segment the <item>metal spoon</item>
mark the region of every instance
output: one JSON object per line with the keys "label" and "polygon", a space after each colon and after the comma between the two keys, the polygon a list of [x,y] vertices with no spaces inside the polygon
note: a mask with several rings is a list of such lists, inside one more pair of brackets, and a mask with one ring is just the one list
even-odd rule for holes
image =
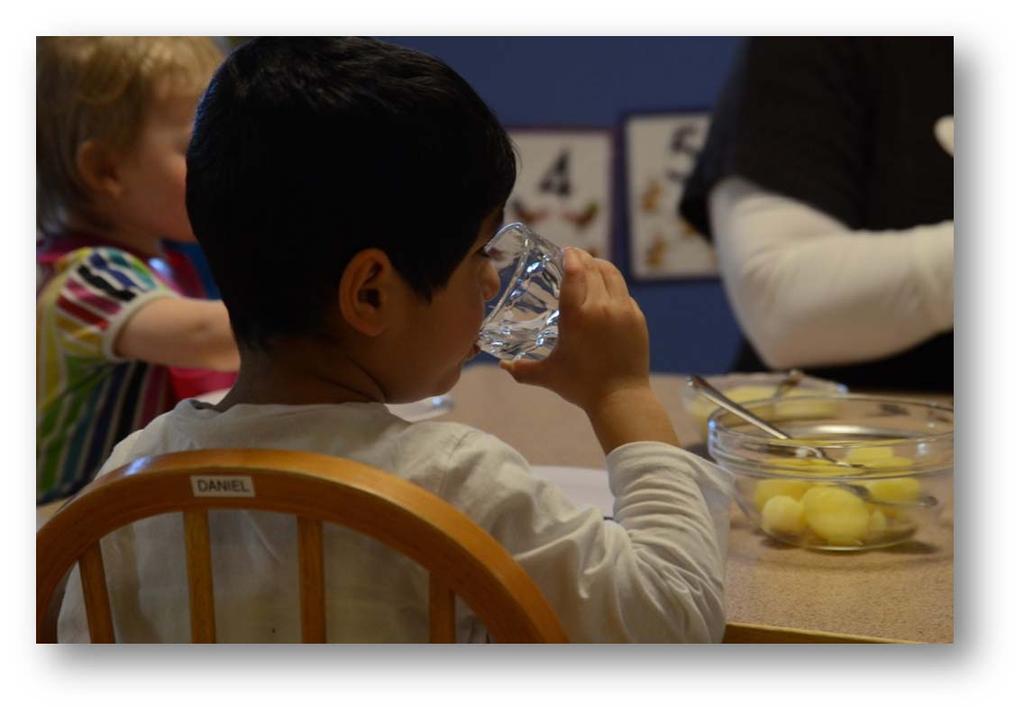
{"label": "metal spoon", "polygon": [[[785,440],[793,439],[790,435],[765,421],[737,403],[731,400],[700,376],[692,375],[687,380],[689,386],[714,403],[778,439]],[[861,485],[835,481],[829,482],[853,493],[867,502],[890,506],[934,507],[939,503],[933,496],[925,495],[911,501],[903,501],[895,502],[876,499],[867,488]],[[854,464],[836,459],[814,446],[800,446],[797,451],[798,457],[805,458],[809,456],[823,460],[844,468],[868,470],[872,467],[862,464]]]}

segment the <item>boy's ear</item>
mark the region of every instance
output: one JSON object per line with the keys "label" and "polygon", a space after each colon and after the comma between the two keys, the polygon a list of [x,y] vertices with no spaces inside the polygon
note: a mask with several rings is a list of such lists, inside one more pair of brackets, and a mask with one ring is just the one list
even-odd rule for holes
{"label": "boy's ear", "polygon": [[111,197],[115,197],[120,194],[122,187],[118,175],[116,157],[109,147],[101,141],[94,139],[89,139],[79,145],[75,155],[76,169],[86,187],[93,193]]}
{"label": "boy's ear", "polygon": [[344,319],[353,329],[367,336],[376,337],[385,331],[393,308],[395,283],[398,275],[385,252],[372,247],[359,252],[351,259],[343,272],[339,285],[339,308]]}

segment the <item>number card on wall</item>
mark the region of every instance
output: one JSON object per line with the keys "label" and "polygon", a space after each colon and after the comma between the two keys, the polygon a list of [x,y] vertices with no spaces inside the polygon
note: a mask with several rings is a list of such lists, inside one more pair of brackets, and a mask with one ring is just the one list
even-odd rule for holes
{"label": "number card on wall", "polygon": [[687,180],[695,167],[697,155],[704,143],[710,123],[710,115],[703,113],[673,113],[669,114],[635,114],[627,117],[624,124],[624,139],[627,181],[627,207],[629,222],[631,275],[635,278],[646,279],[713,276],[718,272],[712,245],[679,215],[678,207]]}
{"label": "number card on wall", "polygon": [[521,221],[546,238],[561,246],[576,246],[605,259],[611,258],[613,142],[612,132],[601,129],[512,129],[509,133],[520,157],[517,180],[507,204],[506,217],[509,221]]}

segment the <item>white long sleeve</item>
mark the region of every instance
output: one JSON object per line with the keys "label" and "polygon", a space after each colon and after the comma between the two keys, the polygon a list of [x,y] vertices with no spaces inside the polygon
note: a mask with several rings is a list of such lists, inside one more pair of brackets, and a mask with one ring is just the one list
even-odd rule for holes
{"label": "white long sleeve", "polygon": [[774,368],[852,363],[893,355],[952,327],[954,310],[954,228],[952,220],[905,230],[881,231],[853,231],[832,217],[801,202],[769,192],[744,179],[732,175],[716,185],[709,197],[710,219],[726,293],[742,329],[766,363]]}
{"label": "white long sleeve", "polygon": [[[605,521],[597,508],[579,509],[554,485],[536,477],[523,457],[503,441],[464,425],[439,422],[406,423],[378,404],[304,405],[237,405],[222,413],[184,402],[117,446],[102,471],[113,469],[139,456],[202,448],[284,448],[343,456],[390,471],[442,497],[493,535],[530,574],[553,606],[572,642],[720,642],[725,626],[724,575],[732,478],[713,464],[666,443],[640,442],[623,445],[607,456],[616,523]],[[283,514],[217,510],[210,518],[218,642],[295,642],[300,636],[296,520]],[[422,570],[386,546],[329,523],[324,528],[324,576],[329,641],[380,642],[426,642],[427,581]],[[118,642],[181,642],[189,640],[184,540],[180,513],[141,520],[104,538],[102,548]],[[77,566],[69,580],[57,630],[61,642],[89,640]],[[480,642],[487,634],[478,620],[462,607],[457,628],[459,641]]]}
{"label": "white long sleeve", "polygon": [[614,496],[615,523],[604,521],[596,509],[578,510],[552,484],[532,477],[529,466],[518,453],[493,436],[468,430],[455,449],[439,493],[495,536],[527,571],[548,598],[573,642],[720,642],[725,627],[724,570],[731,477],[713,465],[677,447],[655,442],[641,442],[622,445],[607,456],[611,492]]}

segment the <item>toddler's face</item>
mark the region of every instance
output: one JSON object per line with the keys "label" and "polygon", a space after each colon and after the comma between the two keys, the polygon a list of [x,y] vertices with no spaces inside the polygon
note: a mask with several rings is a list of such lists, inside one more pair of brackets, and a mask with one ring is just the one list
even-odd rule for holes
{"label": "toddler's face", "polygon": [[119,199],[117,221],[121,230],[189,242],[196,241],[187,216],[185,201],[186,153],[192,130],[193,121],[199,97],[167,94],[159,93],[148,109],[137,143],[122,159],[120,164],[123,192]]}
{"label": "toddler's face", "polygon": [[403,372],[407,376],[408,388],[400,391],[405,401],[443,393],[451,389],[459,378],[462,366],[480,351],[475,345],[484,316],[485,303],[494,297],[499,287],[498,274],[491,260],[482,253],[483,248],[501,225],[504,210],[498,209],[482,223],[474,245],[456,269],[445,287],[435,292],[429,304],[419,299],[413,304],[408,322],[409,328],[404,338],[409,347],[407,354],[403,356]]}

